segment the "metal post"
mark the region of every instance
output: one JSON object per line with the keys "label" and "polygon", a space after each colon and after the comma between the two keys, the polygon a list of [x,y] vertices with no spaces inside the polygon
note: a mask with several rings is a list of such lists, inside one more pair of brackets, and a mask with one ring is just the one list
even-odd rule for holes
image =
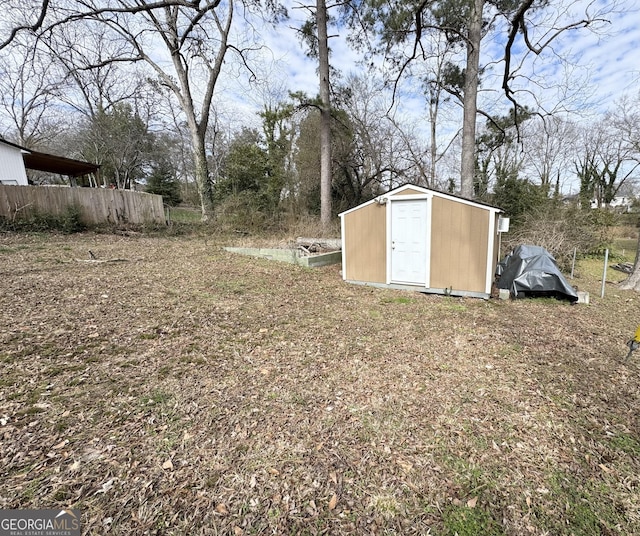
{"label": "metal post", "polygon": [[601,298],[603,298],[605,294],[605,288],[606,278],[608,259],[609,254],[609,250],[607,248],[605,252],[605,257],[603,275],[601,293]]}
{"label": "metal post", "polygon": [[571,279],[575,278],[574,277],[574,273],[576,258],[577,249],[578,248],[574,247],[573,258],[571,272]]}

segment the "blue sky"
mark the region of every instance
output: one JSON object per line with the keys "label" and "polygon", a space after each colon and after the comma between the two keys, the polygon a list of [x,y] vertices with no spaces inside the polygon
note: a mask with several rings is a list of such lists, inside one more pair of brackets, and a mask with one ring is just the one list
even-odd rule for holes
{"label": "blue sky", "polygon": [[[609,107],[624,94],[636,95],[640,76],[640,6],[637,0],[619,0],[611,13],[613,2],[560,0],[553,3],[561,14],[559,19],[554,12],[553,21],[547,16],[541,21],[544,29],[531,34],[542,39],[544,30],[549,34],[553,29],[584,15],[585,9],[594,14],[604,8],[608,22],[599,23],[591,29],[582,29],[566,32],[539,56],[530,54],[523,66],[522,74],[532,78],[522,78],[518,83],[541,99],[543,106],[553,109],[558,101],[570,99],[570,107],[601,111]],[[292,27],[299,27],[306,14],[305,10],[294,8],[296,2],[291,2],[290,21],[267,33],[268,50],[263,55],[273,70],[271,80],[281,79],[279,83],[294,91],[301,90],[311,94],[317,94],[318,84],[315,61],[306,57],[304,46],[298,39]],[[360,54],[350,49],[346,42],[347,30],[332,28],[329,33],[338,36],[331,39],[332,55],[331,64],[344,73],[359,71]],[[498,63],[484,81],[484,97],[489,101],[502,98],[499,90],[502,65]],[[489,61],[492,56],[501,57],[504,45],[504,40],[497,42],[484,41],[484,61]],[[411,100],[405,103],[410,107],[418,106],[419,102]],[[561,62],[558,58],[563,58],[569,62]],[[560,92],[557,87],[564,84]]]}
{"label": "blue sky", "polygon": [[[529,53],[523,62],[514,86],[521,89],[518,100],[525,103],[534,101],[548,112],[561,112],[574,121],[592,121],[614,107],[616,101],[626,95],[640,98],[640,3],[636,0],[553,0],[555,11],[540,13],[530,37],[543,41],[558,28],[582,18],[585,12],[604,14],[605,20],[591,27],[565,32],[538,56]],[[262,107],[261,100],[266,92],[286,97],[288,91],[304,91],[311,96],[318,93],[317,61],[307,57],[294,29],[300,27],[306,14],[304,10],[289,8],[290,21],[266,32],[267,49],[263,50],[263,68],[269,72],[267,87],[244,96],[245,119],[256,118],[254,110]],[[426,143],[428,124],[425,101],[415,80],[407,80],[403,85],[398,113],[408,125],[417,126]],[[481,107],[492,113],[505,113],[510,105],[500,88],[504,65],[497,61],[485,75],[479,100]],[[345,75],[362,71],[360,54],[350,48],[346,42],[347,30],[331,28],[331,64]],[[453,105],[439,128],[441,146],[445,147],[461,126],[461,107]],[[483,40],[483,64],[504,57],[504,32],[500,40]],[[523,45],[515,45],[514,66],[522,57]],[[562,187],[568,191],[572,188],[572,179],[568,177]]]}

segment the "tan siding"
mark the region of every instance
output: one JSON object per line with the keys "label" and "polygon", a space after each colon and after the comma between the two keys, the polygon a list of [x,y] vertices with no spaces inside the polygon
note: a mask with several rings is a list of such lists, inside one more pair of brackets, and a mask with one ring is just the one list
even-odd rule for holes
{"label": "tan siding", "polygon": [[346,261],[345,276],[346,280],[380,283],[386,283],[386,207],[373,203],[344,215],[345,237],[343,248]]}
{"label": "tan siding", "polygon": [[397,196],[416,195],[424,195],[424,192],[412,189],[408,189],[401,192],[393,193],[393,197]]}
{"label": "tan siding", "polygon": [[432,214],[431,261],[430,288],[450,288],[472,292],[486,292],[486,282],[488,228],[490,211],[434,196]]}

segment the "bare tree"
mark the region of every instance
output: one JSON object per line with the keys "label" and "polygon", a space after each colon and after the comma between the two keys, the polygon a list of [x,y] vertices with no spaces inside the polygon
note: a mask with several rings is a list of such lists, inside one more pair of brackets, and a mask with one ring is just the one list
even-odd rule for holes
{"label": "bare tree", "polygon": [[118,103],[108,111],[98,110],[97,114],[89,120],[86,129],[80,130],[77,146],[81,148],[83,158],[101,165],[101,176],[119,189],[132,189],[136,180],[143,178],[145,166],[149,167],[152,157],[154,141],[152,134],[148,130],[148,126],[142,118],[138,115],[128,103]]}
{"label": "bare tree", "polygon": [[[627,148],[636,165],[640,162],[640,96],[635,96],[635,98],[624,97],[615,107],[617,113],[609,115],[619,136]],[[640,291],[640,233],[639,235],[636,256],[633,270],[629,277],[620,286],[621,289]]]}
{"label": "bare tree", "polygon": [[444,100],[448,99],[445,89],[446,81],[446,67],[451,61],[455,49],[446,39],[442,39],[436,35],[434,49],[437,53],[427,67],[427,74],[425,78],[425,91],[428,103],[430,134],[429,145],[430,161],[429,179],[426,186],[436,186],[439,181],[437,170],[437,165],[451,145],[450,141],[444,149],[438,152],[439,137],[438,132]]}
{"label": "bare tree", "polygon": [[[363,26],[379,35],[382,49],[396,70],[397,77],[403,76],[411,63],[432,57],[426,36],[433,32],[442,32],[451,43],[463,45],[466,51],[463,66],[451,65],[449,82],[456,78],[456,86],[448,88],[461,99],[463,109],[461,175],[461,190],[463,195],[472,197],[475,166],[475,133],[478,110],[477,101],[479,78],[482,71],[480,56],[482,40],[490,34],[495,44],[500,43],[504,52],[503,57],[495,59],[503,65],[501,89],[516,115],[520,109],[518,89],[514,84],[515,76],[523,64],[522,56],[543,54],[562,35],[568,31],[604,23],[603,12],[615,8],[613,3],[596,12],[591,12],[596,4],[590,2],[583,15],[576,20],[568,20],[568,11],[545,0],[448,0],[441,2],[410,0],[402,2],[380,2],[373,0],[363,0],[360,4],[361,17],[351,19],[353,27],[360,31]],[[543,21],[538,13],[549,14]],[[516,116],[513,122],[519,122]]]}
{"label": "bare tree", "polygon": [[[383,82],[374,80],[372,72],[362,76],[348,75],[337,92],[338,100],[336,116],[333,122],[340,123],[344,122],[343,129],[349,131],[350,150],[339,151],[343,155],[347,155],[347,161],[341,163],[344,168],[348,168],[349,196],[349,208],[391,188],[399,182],[427,183],[429,172],[428,156],[424,151],[424,140],[420,139],[413,127],[395,116],[395,110],[391,109],[385,94]],[[340,163],[334,162],[334,167]]]}
{"label": "bare tree", "polygon": [[35,35],[42,36],[61,26],[98,15],[119,14],[135,14],[170,7],[198,7],[198,3],[190,0],[157,0],[153,2],[142,1],[129,3],[118,0],[108,0],[98,3],[81,0],[3,0],[3,18],[0,27],[0,51],[9,46],[18,38],[24,35]]}
{"label": "bare tree", "polygon": [[581,181],[581,197],[584,204],[591,199],[596,202],[598,207],[605,207],[609,205],[619,190],[633,174],[640,164],[637,159],[638,155],[633,146],[626,142],[610,121],[606,117],[595,124],[587,125],[582,129],[579,148],[574,161],[576,172]]}
{"label": "bare tree", "polygon": [[3,114],[11,124],[12,135],[19,144],[35,149],[44,142],[47,134],[47,123],[51,118],[51,104],[61,95],[61,84],[52,66],[38,46],[31,46],[15,40],[10,52],[0,57],[0,104]]}
{"label": "bare tree", "polygon": [[607,113],[607,118],[611,123],[635,159],[640,161],[640,93],[633,98],[629,96],[625,96],[613,106],[615,111]]}
{"label": "bare tree", "polygon": [[522,127],[526,141],[523,145],[526,161],[525,165],[546,193],[550,193],[553,183],[559,191],[561,185],[560,181],[566,178],[564,170],[571,167],[570,158],[575,148],[577,137],[577,130],[575,124],[558,116],[549,116],[545,117],[534,117]]}
{"label": "bare tree", "polygon": [[[131,47],[131,60],[146,62],[155,73],[161,85],[171,91],[176,98],[185,117],[191,138],[195,169],[195,175],[199,193],[203,220],[209,219],[213,213],[212,183],[209,172],[205,142],[214,91],[227,52],[230,48],[229,38],[234,11],[233,0],[221,8],[221,2],[217,1],[202,3],[191,3],[187,6],[167,6],[140,12],[134,17],[113,13],[102,14],[96,7],[94,17],[109,27]],[[159,42],[171,59],[169,64],[163,63],[156,54],[154,48]],[[127,0],[121,0],[120,4],[131,8]],[[146,40],[146,35],[154,37]]]}
{"label": "bare tree", "polygon": [[57,28],[55,32],[40,40],[49,48],[51,64],[58,68],[65,88],[60,94],[60,100],[86,118],[93,119],[101,111],[106,112],[116,104],[139,101],[145,94],[144,87],[145,83],[143,75],[135,70],[130,63],[131,52],[128,43],[115,39],[111,30],[101,23],[85,19]]}
{"label": "bare tree", "polygon": [[0,50],[7,48],[24,36],[29,36],[40,31],[45,23],[50,7],[50,0],[30,0],[26,1],[14,0],[8,0],[2,4],[3,16],[0,23]]}
{"label": "bare tree", "polygon": [[[160,85],[172,93],[180,106],[190,133],[195,173],[202,209],[202,216],[205,221],[213,214],[212,184],[207,159],[206,139],[214,92],[228,51],[236,52],[246,67],[246,48],[231,41],[231,30],[237,5],[243,6],[243,15],[251,15],[253,7],[258,7],[259,0],[206,0],[195,2],[188,0],[110,0],[106,1],[90,0],[43,0],[30,6],[30,10],[20,9],[10,25],[0,35],[0,49],[6,46],[23,33],[35,32],[43,39],[52,37],[61,29],[81,20],[89,20],[104,25],[109,31],[109,38],[127,47],[119,48],[117,57],[107,57],[86,68],[98,68],[114,62],[143,62],[152,70]],[[278,10],[274,2],[267,0],[266,4],[272,14]]]}

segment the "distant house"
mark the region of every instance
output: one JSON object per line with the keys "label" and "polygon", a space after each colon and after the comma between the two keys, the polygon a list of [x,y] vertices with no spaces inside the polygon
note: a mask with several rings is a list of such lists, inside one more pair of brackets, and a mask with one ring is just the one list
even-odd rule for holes
{"label": "distant house", "polygon": [[580,198],[579,194],[573,194],[562,197],[561,201],[562,201],[563,205],[568,206],[576,206],[580,207]]}
{"label": "distant house", "polygon": [[[615,196],[612,200],[606,207],[613,209],[618,212],[627,212],[631,210],[634,202],[634,197],[630,196]],[[581,206],[580,198],[579,194],[574,194],[572,195],[563,197],[562,200],[563,204],[567,206],[572,205]],[[592,199],[589,203],[589,208],[593,209],[597,209],[599,206],[597,199]]]}
{"label": "distant house", "polygon": [[99,165],[31,150],[0,138],[0,185],[28,185],[26,169],[46,172],[69,177],[72,183],[75,178],[87,175],[97,176],[99,169]]}
{"label": "distant house", "polygon": [[633,204],[634,199],[629,196],[615,196],[609,205],[611,207],[621,211],[626,212],[630,210]]}
{"label": "distant house", "polygon": [[[628,212],[631,208],[633,204],[634,199],[629,196],[615,196],[608,205],[605,205],[609,208],[615,209],[618,212]],[[599,205],[597,199],[590,200],[590,208],[598,208]]]}

